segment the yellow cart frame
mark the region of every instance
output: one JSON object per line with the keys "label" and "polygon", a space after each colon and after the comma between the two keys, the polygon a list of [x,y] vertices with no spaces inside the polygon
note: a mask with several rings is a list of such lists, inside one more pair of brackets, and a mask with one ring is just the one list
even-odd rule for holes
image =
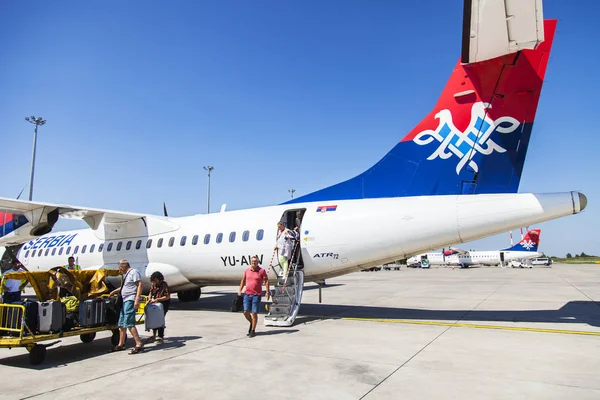
{"label": "yellow cart frame", "polygon": [[[89,343],[94,340],[97,332],[106,331],[112,331],[111,341],[114,347],[119,343],[119,328],[115,325],[105,325],[91,328],[75,327],[68,331],[64,332],[44,334],[36,334],[25,322],[25,306],[18,304],[0,304],[0,348],[8,348],[25,347],[29,352],[29,362],[33,365],[41,364],[45,358],[47,348],[60,342],[62,338],[79,336],[82,342]],[[74,281],[78,278],[79,285],[78,292],[80,296],[95,291],[104,291],[107,286],[102,286],[104,277],[118,275],[119,271],[109,270],[102,271],[99,275],[95,274],[101,271],[68,271],[58,267],[52,270],[60,270],[68,275]],[[8,273],[2,278],[25,279],[31,283],[40,301],[47,301],[57,293],[56,289],[51,292],[53,286],[47,272],[26,272]],[[136,325],[142,324],[144,320],[144,310],[147,303],[147,296],[142,296],[139,307],[136,313]],[[87,287],[81,290],[82,283],[93,282],[92,287]],[[54,340],[54,342],[45,345],[39,343]],[[101,295],[102,299],[109,296]]]}

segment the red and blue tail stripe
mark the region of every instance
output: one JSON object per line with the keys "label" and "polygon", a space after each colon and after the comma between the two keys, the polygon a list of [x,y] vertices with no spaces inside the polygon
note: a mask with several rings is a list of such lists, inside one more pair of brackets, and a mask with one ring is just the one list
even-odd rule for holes
{"label": "red and blue tail stripe", "polygon": [[534,50],[524,50],[481,62],[466,64],[457,63],[436,105],[430,113],[385,156],[368,170],[351,179],[294,199],[286,203],[354,199],[431,195],[498,193],[514,193],[518,190],[540,95],[556,27],[556,20],[545,20],[544,25],[544,41]]}

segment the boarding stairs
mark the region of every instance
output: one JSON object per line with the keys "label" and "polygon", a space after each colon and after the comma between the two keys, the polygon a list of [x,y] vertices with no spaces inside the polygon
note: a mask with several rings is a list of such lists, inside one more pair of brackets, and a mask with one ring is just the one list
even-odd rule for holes
{"label": "boarding stairs", "polygon": [[[283,268],[279,265],[275,265],[272,269],[277,278],[273,289],[271,293],[272,297],[272,302],[268,308],[268,313],[264,319],[265,326],[271,326],[288,327],[293,325],[300,308],[303,290],[304,278],[303,270],[297,265],[300,257],[297,253],[293,258],[287,278],[284,274]],[[297,246],[299,251],[299,244]]]}

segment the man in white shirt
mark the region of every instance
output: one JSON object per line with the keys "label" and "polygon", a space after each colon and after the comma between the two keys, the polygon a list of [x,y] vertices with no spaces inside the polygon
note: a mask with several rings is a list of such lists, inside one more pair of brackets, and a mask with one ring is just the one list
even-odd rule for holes
{"label": "man in white shirt", "polygon": [[[3,303],[8,304],[21,302],[21,293],[27,282],[26,280],[10,279],[2,279],[4,292],[3,295]],[[12,272],[25,272],[25,270],[20,263],[13,263],[13,269],[7,271],[7,273]]]}

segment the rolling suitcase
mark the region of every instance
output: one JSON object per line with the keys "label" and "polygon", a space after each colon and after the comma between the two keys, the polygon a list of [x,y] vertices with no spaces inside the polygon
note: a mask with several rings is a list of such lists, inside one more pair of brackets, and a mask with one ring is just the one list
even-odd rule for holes
{"label": "rolling suitcase", "polygon": [[80,326],[85,327],[95,327],[100,326],[106,324],[106,319],[105,304],[104,299],[89,299],[80,304],[79,315],[79,322]]}
{"label": "rolling suitcase", "polygon": [[151,304],[147,304],[145,308],[145,330],[148,331],[152,329],[156,329],[161,328],[165,326],[165,321],[163,304],[159,303],[155,303]]}
{"label": "rolling suitcase", "polygon": [[104,303],[106,315],[106,323],[109,325],[115,325],[118,323],[120,311],[116,303],[117,297],[112,297],[104,299]]}
{"label": "rolling suitcase", "polygon": [[66,320],[66,308],[65,304],[59,301],[51,301],[47,302],[40,302],[38,307],[39,311],[39,332],[44,333],[55,333],[62,330]]}

